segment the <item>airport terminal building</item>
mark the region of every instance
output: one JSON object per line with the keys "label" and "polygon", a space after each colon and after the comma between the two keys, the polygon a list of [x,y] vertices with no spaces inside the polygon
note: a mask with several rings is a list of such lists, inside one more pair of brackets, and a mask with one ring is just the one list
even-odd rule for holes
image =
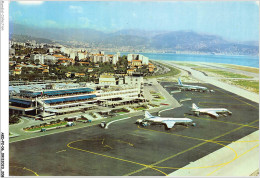
{"label": "airport terminal building", "polygon": [[10,87],[9,112],[13,114],[17,113],[18,114],[27,115],[35,118],[36,119],[47,119],[53,116],[58,115],[62,115],[71,113],[76,112],[82,112],[94,109],[98,109],[100,107],[112,108],[116,106],[137,103],[146,101],[142,95],[142,88],[126,84],[118,86],[108,86],[91,84],[77,84],[73,83],[69,84],[61,83],[57,83],[55,84],[24,85]]}
{"label": "airport terminal building", "polygon": [[[82,111],[92,108],[96,105],[93,104],[97,102],[96,97],[95,90],[91,88],[85,87],[76,87],[78,88],[73,87],[61,89],[65,87],[57,88],[57,89],[52,86],[54,85],[45,85],[45,88],[41,89],[21,89],[19,93],[10,96],[9,103],[9,108],[11,113],[19,113],[25,115],[39,115],[43,117],[46,117],[54,115],[59,115],[73,112]],[[28,85],[27,88],[31,88]]]}

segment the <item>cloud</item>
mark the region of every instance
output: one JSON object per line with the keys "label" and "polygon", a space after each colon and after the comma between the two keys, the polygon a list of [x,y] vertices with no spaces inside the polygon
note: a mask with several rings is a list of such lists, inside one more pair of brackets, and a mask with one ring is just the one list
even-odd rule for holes
{"label": "cloud", "polygon": [[44,1],[17,1],[19,4],[24,5],[40,5],[44,3]]}
{"label": "cloud", "polygon": [[83,13],[83,11],[82,7],[78,6],[74,6],[72,5],[68,7],[74,12],[79,13]]}
{"label": "cloud", "polygon": [[255,2],[259,7],[260,2],[259,1],[255,1]]}

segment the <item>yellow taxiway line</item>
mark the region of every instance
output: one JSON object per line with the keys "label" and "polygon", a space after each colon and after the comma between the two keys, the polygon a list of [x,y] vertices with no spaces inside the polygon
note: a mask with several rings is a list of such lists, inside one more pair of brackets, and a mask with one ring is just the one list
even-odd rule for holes
{"label": "yellow taxiway line", "polygon": [[25,167],[13,166],[9,166],[12,167],[23,169],[28,171],[31,172],[37,176],[40,176],[34,171],[32,171],[32,170]]}
{"label": "yellow taxiway line", "polygon": [[[173,158],[177,156],[193,149],[210,142],[214,143],[215,142],[217,145],[217,141],[215,141],[214,140],[231,133],[236,131],[246,126],[241,126],[237,128],[225,133],[215,137],[212,139],[199,144],[187,149],[183,151],[168,157],[155,163],[151,164],[152,167],[164,168],[169,169],[194,169],[203,168],[214,167],[219,166],[224,164],[222,162],[222,164],[210,166],[198,167],[182,168],[166,167],[154,166],[156,165]],[[128,176],[139,172],[144,170],[147,169],[146,167],[129,173],[123,176]],[[251,122],[250,124],[257,122],[258,120]],[[203,139],[196,138],[196,139],[204,141],[203,140]],[[172,133],[168,133],[162,132],[166,134],[170,134]],[[189,136],[182,136],[185,137],[189,138]],[[154,131],[157,132],[161,132],[159,131]],[[176,134],[171,134],[174,135],[178,135]],[[235,157],[236,158],[237,154]],[[191,136],[190,138],[192,138]],[[194,137],[193,139],[195,139]]]}
{"label": "yellow taxiway line", "polygon": [[210,176],[211,175],[225,166],[229,164],[235,160],[246,154],[247,153],[251,151],[259,146],[259,144],[256,145],[243,153],[240,155],[236,157],[236,159],[232,160],[232,161],[221,166],[215,170],[205,176]]}

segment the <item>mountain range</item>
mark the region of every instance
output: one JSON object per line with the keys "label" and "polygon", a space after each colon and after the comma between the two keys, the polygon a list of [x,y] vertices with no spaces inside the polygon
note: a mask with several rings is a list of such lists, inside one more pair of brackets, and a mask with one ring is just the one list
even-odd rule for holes
{"label": "mountain range", "polygon": [[184,51],[208,53],[220,53],[242,55],[258,55],[259,51],[259,47],[258,41],[247,41],[237,42],[226,40],[219,36],[207,34],[203,34],[191,31],[150,31],[130,29],[131,30],[122,30],[114,32],[108,33],[92,29],[68,28],[64,29],[54,28],[42,28],[18,24],[10,22],[9,27],[10,38],[19,35],[23,35],[32,36],[38,38],[43,38],[56,41],[61,41],[65,42],[70,41],[74,41],[85,42],[94,44],[98,46],[120,47],[124,46],[139,49],[146,49],[174,51]]}

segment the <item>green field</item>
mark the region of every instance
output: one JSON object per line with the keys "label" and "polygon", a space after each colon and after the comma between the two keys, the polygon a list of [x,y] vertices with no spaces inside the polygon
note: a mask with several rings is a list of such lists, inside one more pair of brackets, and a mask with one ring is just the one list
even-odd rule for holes
{"label": "green field", "polygon": [[116,114],[124,114],[128,112],[126,112],[119,112]]}
{"label": "green field", "polygon": [[35,128],[29,128],[25,130],[30,131],[34,131],[41,130],[43,128],[48,129],[46,128],[51,128],[61,126],[63,126],[67,124],[67,122],[59,122],[61,123],[52,124],[44,126],[40,126]]}
{"label": "green field", "polygon": [[231,68],[245,71],[255,73],[259,73],[259,69],[257,68],[243,66],[239,66],[235,65],[225,64],[225,66],[227,66]]}
{"label": "green field", "polygon": [[138,108],[134,108],[134,110],[145,110],[147,108],[141,107],[136,107]]}
{"label": "green field", "polygon": [[204,72],[209,72],[214,73],[218,75],[220,75],[227,78],[253,78],[253,77],[240,74],[228,72],[226,71],[216,69],[202,68],[194,68],[197,70]]}
{"label": "green field", "polygon": [[256,93],[259,93],[259,81],[253,81],[241,80],[237,80],[235,81],[230,81],[234,84],[240,86],[244,88],[252,91]]}

